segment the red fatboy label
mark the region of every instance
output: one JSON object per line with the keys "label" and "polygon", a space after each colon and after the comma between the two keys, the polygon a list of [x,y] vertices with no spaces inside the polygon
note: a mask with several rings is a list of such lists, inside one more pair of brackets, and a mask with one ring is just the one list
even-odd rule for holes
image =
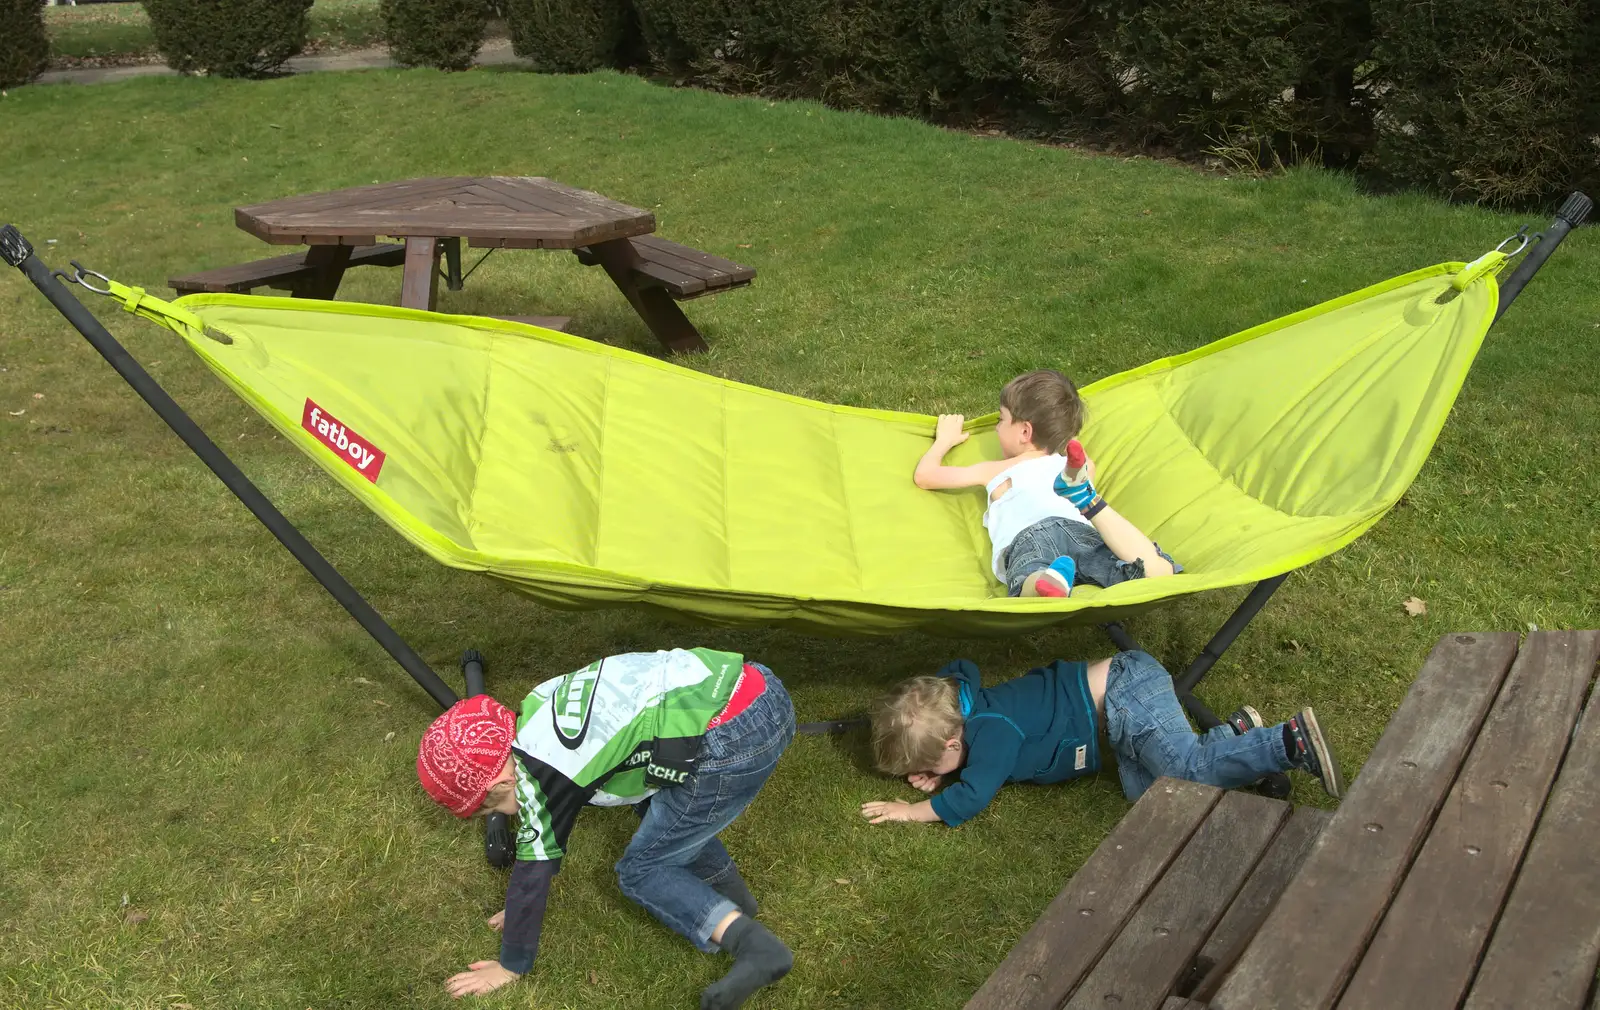
{"label": "red fatboy label", "polygon": [[302,419],[302,427],[309,432],[364,477],[375,484],[385,459],[385,454],[325,411],[308,398],[305,403]]}

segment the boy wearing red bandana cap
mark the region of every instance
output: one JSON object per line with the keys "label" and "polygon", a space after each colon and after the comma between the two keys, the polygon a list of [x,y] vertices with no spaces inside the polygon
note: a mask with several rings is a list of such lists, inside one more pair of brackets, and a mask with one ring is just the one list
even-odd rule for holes
{"label": "boy wearing red bandana cap", "polygon": [[458,702],[432,724],[422,738],[417,763],[418,778],[432,798],[460,818],[496,812],[517,815],[516,854],[504,910],[488,921],[503,933],[499,960],[475,962],[446,982],[451,996],[489,992],[527,973],[534,961],[551,879],[558,870],[575,817],[584,805],[635,805],[642,822],[616,866],[621,891],[704,952],[728,951],[735,959],[729,973],[702,992],[701,1010],[730,1010],[789,971],[794,961],[788,948],[756,919],[757,904],[717,835],[752,801],[794,734],[794,714],[788,694],[771,670],[730,653],[696,649],[617,655],[536,686],[516,713],[484,694]]}

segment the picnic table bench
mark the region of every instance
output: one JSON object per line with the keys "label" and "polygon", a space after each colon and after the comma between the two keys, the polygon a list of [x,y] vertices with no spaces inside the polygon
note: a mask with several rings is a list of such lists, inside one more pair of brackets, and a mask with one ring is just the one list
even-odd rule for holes
{"label": "picnic table bench", "polygon": [[1418,1008],[1577,1010],[1600,1005],[1593,981],[1600,956],[1600,862],[1592,852],[1600,817],[1600,699],[1590,695],[1600,653],[1600,631],[1515,634],[1455,634],[1441,638],[1335,813],[1164,778],[1150,787],[967,1004],[969,1010],[1066,1007],[1129,1010],[1271,1010]]}
{"label": "picnic table bench", "polygon": [[[246,293],[260,286],[288,290],[295,297],[333,299],[346,269],[358,266],[403,266],[400,305],[432,311],[437,305],[438,281],[442,275],[449,290],[460,290],[472,269],[461,271],[461,244],[487,249],[568,249],[585,265],[600,265],[660,342],[672,351],[704,350],[704,339],[675,303],[745,286],[755,278],[754,269],[655,235],[653,213],[539,177],[455,177],[401,181],[300,196],[235,209],[236,226],[271,244],[308,244],[301,252],[171,278],[169,284],[177,293],[220,292]],[[569,317],[503,316],[553,329],[566,329]],[[402,239],[404,244],[378,243],[380,235]]]}

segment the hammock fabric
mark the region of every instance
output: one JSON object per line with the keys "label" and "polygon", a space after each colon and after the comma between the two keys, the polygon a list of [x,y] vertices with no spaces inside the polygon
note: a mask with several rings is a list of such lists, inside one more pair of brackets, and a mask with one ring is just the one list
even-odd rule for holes
{"label": "hammock fabric", "polygon": [[[641,604],[719,624],[792,623],[814,630],[884,633],[915,627],[950,633],[1017,633],[1068,620],[1102,622],[1175,596],[1269,579],[1332,553],[1372,526],[1408,488],[1429,453],[1497,310],[1497,251],[1469,264],[1445,263],[1401,276],[1196,349],[1100,380],[1083,390],[1088,420],[1083,434],[1106,498],[1184,564],[1184,574],[1103,588],[1079,587],[1069,599],[1009,599],[989,571],[983,491],[931,492],[915,488],[910,473],[933,436],[932,416],[825,404],[721,379],[628,351],[512,322],[352,303],[203,293],[167,303],[113,284],[126,309],[169,325],[243,399],[400,534],[442,564],[487,573],[544,603],[566,607]],[[998,456],[991,414],[968,423],[975,435],[949,458],[956,465]]]}

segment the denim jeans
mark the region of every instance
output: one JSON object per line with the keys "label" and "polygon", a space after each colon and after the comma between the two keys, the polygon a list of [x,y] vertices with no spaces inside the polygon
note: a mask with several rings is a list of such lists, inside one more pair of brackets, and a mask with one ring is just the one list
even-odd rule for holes
{"label": "denim jeans", "polygon": [[[1145,577],[1143,560],[1123,561],[1113,553],[1093,525],[1059,517],[1048,517],[1019,532],[1003,554],[1008,594],[1018,596],[1027,577],[1063,556],[1071,556],[1076,564],[1075,584],[1092,584],[1102,588]],[[1171,558],[1156,545],[1157,552],[1171,563]],[[1182,567],[1173,562],[1175,571],[1182,571]]]}
{"label": "denim jeans", "polygon": [[1291,766],[1283,745],[1282,724],[1237,735],[1226,725],[1215,727],[1203,735],[1195,734],[1178,700],[1170,674],[1146,652],[1121,652],[1111,660],[1105,699],[1107,733],[1117,758],[1120,781],[1127,799],[1136,800],[1160,775],[1226,788],[1246,786],[1271,773],[1288,770]]}
{"label": "denim jeans", "polygon": [[641,823],[616,866],[621,892],[705,953],[719,950],[709,939],[718,922],[738,907],[712,888],[736,872],[734,863],[717,835],[733,822],[758,793],[796,732],[793,706],[783,685],[769,670],[754,663],[762,672],[767,686],[745,711],[706,732],[696,763],[696,772],[688,783],[659,791],[650,798]]}

